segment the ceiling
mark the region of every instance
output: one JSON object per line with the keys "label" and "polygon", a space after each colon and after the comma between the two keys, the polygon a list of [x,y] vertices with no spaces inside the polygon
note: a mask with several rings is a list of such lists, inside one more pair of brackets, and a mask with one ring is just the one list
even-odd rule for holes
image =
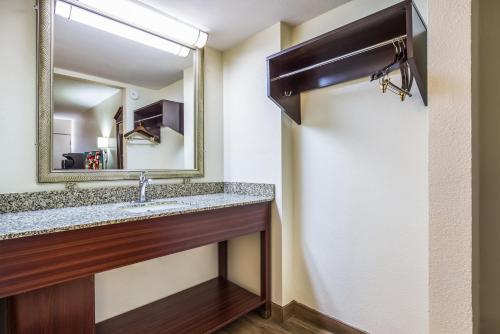
{"label": "ceiling", "polygon": [[54,42],[54,67],[60,68],[150,89],[158,89],[163,88],[183,78],[183,70],[193,65],[193,58],[192,53],[186,57],[180,57],[103,31],[59,16],[55,16]]}
{"label": "ceiling", "polygon": [[53,90],[54,108],[55,112],[84,112],[97,105],[121,91],[121,89],[89,81],[74,79],[56,74],[54,77],[54,86]]}
{"label": "ceiling", "polygon": [[142,2],[165,12],[172,16],[208,31],[210,35],[208,45],[220,50],[226,50],[256,33],[280,21],[285,22],[293,26],[297,25],[350,1],[351,0],[208,0],[139,0]]}

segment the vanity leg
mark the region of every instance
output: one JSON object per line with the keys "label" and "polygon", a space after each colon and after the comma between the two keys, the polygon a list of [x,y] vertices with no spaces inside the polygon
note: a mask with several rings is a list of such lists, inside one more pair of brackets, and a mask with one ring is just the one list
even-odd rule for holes
{"label": "vanity leg", "polygon": [[0,299],[0,334],[5,334],[7,333],[7,329],[6,307],[6,299]]}
{"label": "vanity leg", "polygon": [[269,204],[267,208],[266,229],[262,231],[260,236],[261,248],[261,297],[265,300],[265,304],[260,308],[260,313],[263,318],[267,318],[271,317],[271,310],[272,306],[271,297],[271,204]]}
{"label": "vanity leg", "polygon": [[94,275],[44,288],[13,296],[7,298],[7,334],[31,334],[35,333],[48,334],[95,334],[94,297]]}
{"label": "vanity leg", "polygon": [[228,268],[227,264],[228,260],[228,241],[223,241],[218,243],[218,273],[220,278],[227,279],[228,277]]}

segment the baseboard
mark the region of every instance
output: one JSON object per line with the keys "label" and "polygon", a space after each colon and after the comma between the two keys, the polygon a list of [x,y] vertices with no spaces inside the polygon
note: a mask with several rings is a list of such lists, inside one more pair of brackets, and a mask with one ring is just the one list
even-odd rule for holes
{"label": "baseboard", "polygon": [[339,320],[326,315],[295,301],[293,301],[283,307],[273,303],[272,308],[273,319],[280,321],[285,321],[291,317],[295,317],[313,324],[320,328],[327,330],[336,334],[368,334],[368,332],[358,329]]}
{"label": "baseboard", "polygon": [[283,307],[277,304],[273,303],[272,304],[272,319],[277,321],[282,322],[286,320],[292,316],[293,307],[294,301]]}

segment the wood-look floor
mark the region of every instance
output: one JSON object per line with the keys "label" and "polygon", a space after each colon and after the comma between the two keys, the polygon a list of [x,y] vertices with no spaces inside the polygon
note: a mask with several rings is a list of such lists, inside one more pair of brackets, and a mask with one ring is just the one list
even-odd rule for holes
{"label": "wood-look floor", "polygon": [[272,319],[266,320],[254,313],[251,313],[244,317],[243,317],[229,325],[222,330],[215,333],[218,334],[333,334],[333,333],[319,328],[309,323],[303,321],[294,317],[292,317],[281,323]]}

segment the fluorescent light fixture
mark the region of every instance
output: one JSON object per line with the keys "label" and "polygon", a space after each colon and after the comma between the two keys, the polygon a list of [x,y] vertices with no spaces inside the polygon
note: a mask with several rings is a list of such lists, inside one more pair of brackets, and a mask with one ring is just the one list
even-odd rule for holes
{"label": "fluorescent light fixture", "polygon": [[127,23],[173,40],[189,46],[202,48],[206,44],[208,37],[207,33],[191,25],[187,24],[158,11],[136,2],[128,0],[79,0],[79,2]]}
{"label": "fluorescent light fixture", "polygon": [[56,14],[66,18],[107,32],[145,45],[183,57],[186,57],[190,52],[189,48],[168,40],[143,31],[139,29],[130,26],[89,11],[61,1],[57,1],[55,10]]}
{"label": "fluorescent light fixture", "polygon": [[199,48],[203,48],[206,44],[208,39],[208,34],[206,32],[200,31],[200,34],[198,38],[196,44],[195,42],[195,46]]}

